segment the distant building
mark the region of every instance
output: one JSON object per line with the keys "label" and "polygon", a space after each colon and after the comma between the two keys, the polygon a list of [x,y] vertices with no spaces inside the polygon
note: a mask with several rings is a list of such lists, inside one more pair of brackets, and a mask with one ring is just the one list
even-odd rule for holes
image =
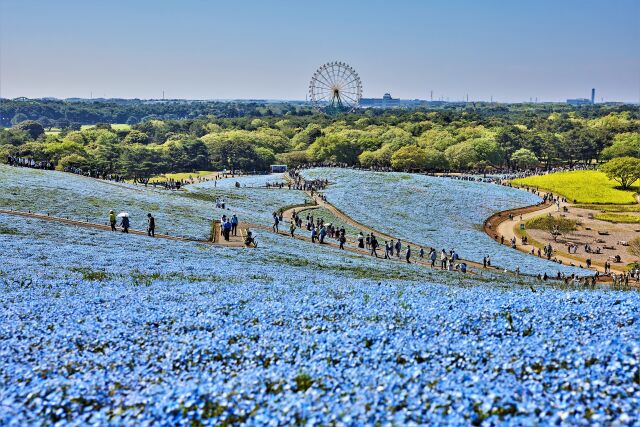
{"label": "distant building", "polygon": [[583,105],[587,105],[592,104],[591,100],[586,98],[578,98],[574,99],[567,99],[566,102],[567,104],[576,106]]}
{"label": "distant building", "polygon": [[384,108],[395,107],[400,106],[401,100],[397,98],[393,98],[389,93],[385,93],[382,98],[361,98],[360,103],[360,107],[373,107]]}

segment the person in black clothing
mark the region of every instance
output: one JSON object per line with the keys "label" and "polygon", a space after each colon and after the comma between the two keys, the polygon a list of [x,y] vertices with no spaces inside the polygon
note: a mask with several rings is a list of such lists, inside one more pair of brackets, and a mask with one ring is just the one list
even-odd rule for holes
{"label": "person in black clothing", "polygon": [[345,233],[341,232],[339,236],[339,242],[340,246],[339,247],[344,250],[344,245],[346,241]]}
{"label": "person in black clothing", "polygon": [[148,213],[147,218],[148,216],[148,235],[152,237],[155,237],[155,218],[150,214],[152,213]]}
{"label": "person in black clothing", "polygon": [[376,258],[378,258],[377,250],[378,246],[378,242],[376,238],[372,232],[370,236],[370,241],[371,255],[375,255]]}
{"label": "person in black clothing", "polygon": [[127,216],[123,216],[121,220],[121,225],[123,234],[124,233],[128,233],[128,231],[130,224],[129,217]]}

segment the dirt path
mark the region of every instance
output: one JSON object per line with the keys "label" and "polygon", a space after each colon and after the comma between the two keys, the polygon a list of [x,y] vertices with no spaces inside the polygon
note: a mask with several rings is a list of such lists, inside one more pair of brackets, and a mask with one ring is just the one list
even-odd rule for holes
{"label": "dirt path", "polygon": [[[304,209],[323,208],[327,210],[342,222],[362,231],[364,233],[372,233],[381,240],[398,240],[397,238],[387,234],[378,231],[353,219],[327,201],[323,200],[317,193],[311,194],[311,192],[305,191],[306,194],[314,200],[315,204],[310,204],[306,206],[296,206],[283,211],[283,218],[290,223],[292,215],[294,211],[299,212]],[[430,267],[430,260],[419,258],[419,251],[421,247],[428,249],[429,245],[420,245],[414,242],[400,239],[403,243],[403,253],[399,259],[404,260],[404,255],[407,245],[412,246],[412,255],[411,260],[418,264]],[[358,248],[356,240],[348,240],[349,247],[354,251],[361,254],[370,255],[370,251]],[[466,263],[468,268],[473,268],[483,270],[483,265],[477,262],[466,260],[461,258],[457,261]],[[498,266],[492,266],[491,270],[499,271],[504,273],[506,270]],[[382,259],[384,257],[384,247],[379,250]],[[438,253],[436,265],[440,265],[440,257]],[[289,181],[289,177],[285,173],[285,179]],[[426,252],[424,257],[428,256],[428,252]],[[509,272],[511,275],[516,273]]]}
{"label": "dirt path", "polygon": [[[289,208],[283,211],[283,217],[289,224],[294,211],[315,208],[323,208],[343,222],[366,233],[374,233],[381,241],[398,239],[356,221],[330,203],[325,201],[315,193],[305,192],[315,202]],[[0,209],[0,214],[19,216],[105,231],[110,231],[110,225],[87,222],[35,213]],[[154,237],[167,240],[188,242],[219,246],[240,248],[245,247],[244,242],[243,231],[239,232],[238,236],[232,236],[228,242],[219,236],[219,226],[214,232],[214,241],[191,239],[182,237],[156,233]],[[419,254],[420,247],[429,247],[402,239],[403,245],[403,250],[400,257],[392,257],[389,262],[399,262],[406,263],[405,256],[407,245],[412,247],[411,263],[430,268],[432,263],[426,258],[420,259]],[[369,250],[358,248],[356,240],[350,239],[345,245],[345,251],[367,256],[371,256]],[[245,232],[249,229],[276,233],[271,227],[255,224],[241,223],[239,228]],[[485,270],[481,263],[461,259],[457,261],[467,263],[468,273],[477,274]],[[510,222],[503,220],[508,217],[508,213],[501,221],[496,221],[499,233],[504,233],[506,242],[510,228],[515,235],[513,227],[509,228]],[[523,208],[523,221],[526,215],[532,215],[539,214],[545,211],[529,207]],[[144,191],[142,187],[138,188],[114,182],[101,180],[103,182],[131,190]],[[299,240],[311,242],[311,238],[296,230],[293,237]],[[335,239],[326,239],[324,245],[338,249],[340,245]],[[280,231],[276,234],[290,236],[288,224],[282,223]],[[129,229],[129,234],[147,236],[147,231]],[[504,273],[515,274],[497,266],[492,266],[489,270]],[[378,253],[380,260],[384,260],[384,248],[379,248]],[[436,266],[440,265],[440,258],[438,253]],[[524,211],[531,208],[531,213]],[[98,179],[91,177],[84,177],[90,179]],[[433,269],[440,270],[438,266]],[[286,173],[284,179],[288,179]],[[555,209],[554,205],[549,208]],[[494,228],[495,224],[491,223]]]}
{"label": "dirt path", "polygon": [[[30,212],[7,210],[0,209],[0,214],[24,217],[29,218],[52,222],[62,223],[62,224],[105,231],[111,231],[110,225],[94,223],[47,215]],[[165,234],[155,233],[155,238],[174,241],[197,243],[209,245],[232,247],[244,247],[242,236],[231,237],[229,242],[222,239],[216,239],[212,241],[193,239]],[[136,230],[131,228],[128,230],[129,234],[148,237],[147,231],[143,230]],[[239,227],[241,230],[251,226],[242,222]],[[121,232],[119,228],[118,232]]]}
{"label": "dirt path", "polygon": [[[542,245],[532,240],[529,244],[523,245],[521,242],[521,238],[517,231],[521,224],[534,217],[541,215],[552,214],[558,212],[558,208],[554,203],[546,202],[546,203],[519,208],[498,212],[487,219],[484,224],[484,232],[499,243],[503,235],[504,237],[504,244],[510,247],[512,237],[516,239],[516,249],[531,256],[538,256],[530,254],[533,248],[537,255],[537,249],[542,249]],[[561,261],[565,265],[583,266],[586,272],[594,273],[597,271],[604,274],[604,266],[593,262],[590,269],[586,269],[586,260],[576,256],[558,250],[555,244],[553,257]],[[616,273],[623,273],[623,270],[613,265],[611,270]],[[560,202],[560,211],[566,206],[571,206],[571,203]],[[514,219],[509,219],[509,214],[513,215]]]}

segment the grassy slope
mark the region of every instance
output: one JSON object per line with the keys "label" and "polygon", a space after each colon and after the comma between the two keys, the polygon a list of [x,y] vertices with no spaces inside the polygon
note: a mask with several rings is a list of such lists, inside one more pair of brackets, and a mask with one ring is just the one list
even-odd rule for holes
{"label": "grassy slope", "polygon": [[576,201],[580,203],[603,204],[636,204],[635,193],[639,188],[635,187],[630,190],[621,190],[617,188],[618,183],[607,178],[605,174],[599,171],[573,171],[571,172],[562,172],[539,176],[535,176],[513,180],[513,185],[532,187],[562,195],[570,201]]}

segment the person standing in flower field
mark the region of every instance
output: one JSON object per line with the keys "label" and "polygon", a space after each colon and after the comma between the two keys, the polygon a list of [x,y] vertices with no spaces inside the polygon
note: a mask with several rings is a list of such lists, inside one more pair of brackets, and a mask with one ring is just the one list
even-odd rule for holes
{"label": "person standing in flower field", "polygon": [[111,227],[111,231],[116,231],[116,215],[114,211],[112,210],[110,210],[109,215],[109,222]]}
{"label": "person standing in flower field", "polygon": [[231,220],[232,229],[231,230],[233,236],[237,236],[237,230],[239,222],[238,218],[237,218],[236,214],[233,214]]}
{"label": "person standing in flower field", "polygon": [[410,259],[411,255],[411,249],[410,245],[407,245],[406,256],[406,261],[407,263],[411,263]]}
{"label": "person standing in flower field", "polygon": [[147,214],[148,220],[148,236],[153,237],[155,237],[155,219],[150,212]]}

